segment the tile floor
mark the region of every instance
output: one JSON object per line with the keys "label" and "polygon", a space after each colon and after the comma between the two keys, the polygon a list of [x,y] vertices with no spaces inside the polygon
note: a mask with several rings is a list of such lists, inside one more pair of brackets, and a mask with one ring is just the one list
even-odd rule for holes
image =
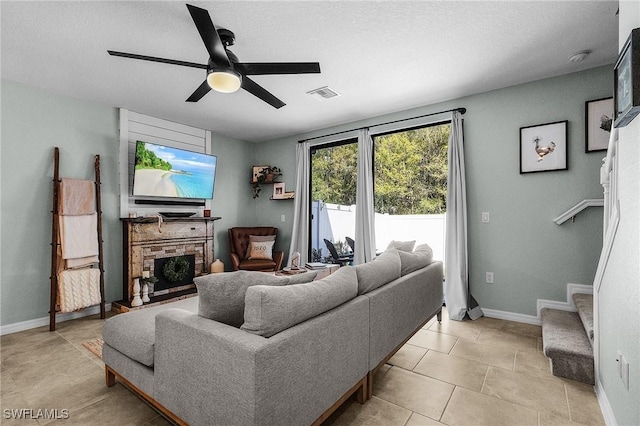
{"label": "tile floor", "polygon": [[[350,399],[327,420],[326,425],[408,426],[441,425],[603,425],[604,421],[592,387],[574,381],[553,377],[550,372],[548,361],[541,353],[541,328],[536,326],[488,318],[462,322],[448,321],[445,313],[442,324],[432,321],[416,334],[376,375],[373,398],[363,406]],[[0,423],[4,425],[72,424],[83,425],[165,425],[169,423],[120,384],[108,389],[104,383],[104,363],[80,344],[84,341],[101,335],[102,321],[94,316],[57,324],[57,332],[51,333],[44,327],[4,336],[0,339]],[[38,409],[46,409],[69,410],[68,419],[49,420],[45,419],[18,420],[5,418],[6,409]]]}

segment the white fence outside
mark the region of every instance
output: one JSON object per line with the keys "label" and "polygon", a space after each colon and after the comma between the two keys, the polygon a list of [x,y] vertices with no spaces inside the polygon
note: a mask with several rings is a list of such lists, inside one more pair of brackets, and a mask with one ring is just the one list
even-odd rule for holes
{"label": "white fence outside", "polygon": [[[376,248],[378,252],[383,251],[391,240],[402,241],[416,240],[416,245],[426,243],[433,248],[434,259],[444,260],[445,240],[445,215],[392,215],[375,213]],[[345,237],[355,238],[355,205],[347,206],[314,201],[312,205],[312,248],[321,249],[323,257],[329,255],[323,240],[325,239],[335,242],[341,241],[346,242]]]}

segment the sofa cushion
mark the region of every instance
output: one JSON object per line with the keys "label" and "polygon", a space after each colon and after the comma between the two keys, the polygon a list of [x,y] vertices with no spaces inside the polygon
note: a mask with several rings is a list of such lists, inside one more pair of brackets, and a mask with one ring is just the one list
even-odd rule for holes
{"label": "sofa cushion", "polygon": [[245,294],[248,288],[255,285],[282,286],[289,284],[289,278],[276,276],[267,273],[241,270],[241,271],[206,275],[194,278],[194,283],[196,284],[199,296],[199,304],[198,315],[239,328],[242,324],[245,306]]}
{"label": "sofa cushion", "polygon": [[429,265],[433,260],[433,253],[431,247],[426,244],[421,245],[416,247],[415,251],[411,252],[397,251],[400,258],[401,266],[401,277]]}
{"label": "sofa cushion", "polygon": [[134,360],[149,367],[153,367],[154,363],[155,335],[155,315],[170,308],[179,308],[195,313],[198,306],[197,296],[161,305],[129,312],[114,316],[106,320],[103,329],[103,336],[104,342],[121,353]]}
{"label": "sofa cushion", "polygon": [[385,251],[373,261],[359,265],[355,267],[357,275],[358,287],[358,294],[364,294],[396,279],[401,276],[401,261],[397,250],[392,248]]}
{"label": "sofa cushion", "polygon": [[425,254],[428,258],[430,264],[433,260],[433,249],[428,244],[424,243],[419,245],[415,247],[414,252],[417,253],[421,253]]}
{"label": "sofa cushion", "polygon": [[321,280],[303,284],[290,285],[281,287],[265,286],[260,285],[251,287],[246,290],[244,317],[245,322],[240,328],[248,332],[266,337],[272,336],[284,330],[336,307],[352,299],[357,295],[358,287],[355,269],[351,267],[343,267],[334,273]]}
{"label": "sofa cushion", "polygon": [[312,281],[317,277],[318,271],[308,271],[304,273],[301,273],[289,276],[289,281],[288,285],[307,283],[308,283]]}
{"label": "sofa cushion", "polygon": [[415,240],[409,241],[400,241],[392,240],[388,245],[386,250],[392,249],[396,249],[402,251],[409,252],[413,252],[416,241]]}

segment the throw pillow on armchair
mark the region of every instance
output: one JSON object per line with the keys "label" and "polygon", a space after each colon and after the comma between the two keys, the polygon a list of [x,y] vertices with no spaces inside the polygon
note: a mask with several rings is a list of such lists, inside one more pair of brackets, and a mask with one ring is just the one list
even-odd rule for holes
{"label": "throw pillow on armchair", "polygon": [[275,243],[275,236],[259,236],[249,235],[249,245],[247,249],[247,254],[246,258],[250,260],[252,259],[256,259],[273,260],[273,247]]}

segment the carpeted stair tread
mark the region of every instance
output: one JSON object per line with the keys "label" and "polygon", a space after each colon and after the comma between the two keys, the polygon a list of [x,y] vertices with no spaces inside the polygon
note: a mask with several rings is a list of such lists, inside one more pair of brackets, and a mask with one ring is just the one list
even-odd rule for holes
{"label": "carpeted stair tread", "polygon": [[554,375],[594,385],[594,368],[593,349],[578,313],[544,308],[541,313],[542,319],[543,349],[545,355],[551,359],[552,371]]}
{"label": "carpeted stair tread", "polygon": [[578,313],[591,344],[593,347],[594,332],[593,309],[593,294],[574,293],[572,296],[575,305],[577,309]]}

